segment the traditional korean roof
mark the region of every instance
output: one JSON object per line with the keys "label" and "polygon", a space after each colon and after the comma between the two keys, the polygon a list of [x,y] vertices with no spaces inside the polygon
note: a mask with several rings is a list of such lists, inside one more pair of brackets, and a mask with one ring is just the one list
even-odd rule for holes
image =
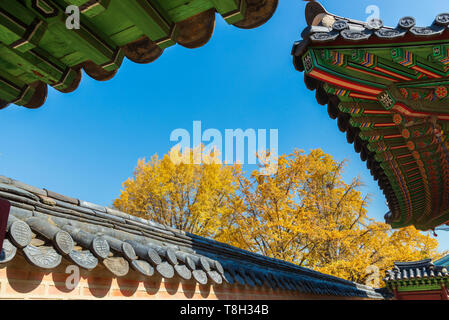
{"label": "traditional korean roof", "polygon": [[109,208],[58,194],[49,190],[33,187],[12,179],[0,176],[0,198],[10,201],[11,209],[7,227],[7,236],[4,242],[4,254],[0,264],[6,264],[18,255],[24,256],[27,262],[33,266],[45,269],[54,269],[64,259],[86,270],[93,270],[101,265],[117,277],[125,276],[131,269],[147,277],[158,276],[167,279],[177,277],[186,280],[193,280],[201,284],[262,286],[318,295],[345,297],[361,297],[377,299],[385,298],[381,291],[370,287],[327,275],[283,261],[242,250],[232,246],[175,229]]}
{"label": "traditional korean roof", "polygon": [[428,230],[449,221],[449,147],[446,133],[449,129],[449,13],[438,14],[430,26],[416,26],[416,20],[409,16],[400,19],[396,27],[386,27],[380,19],[373,19],[367,22],[353,20],[328,13],[317,1],[306,5],[306,19],[308,26],[302,33],[302,40],[295,43],[292,52],[294,65],[297,70],[305,73],[305,85],[311,90],[315,90],[318,103],[327,106],[329,117],[338,120],[338,129],[346,133],[347,141],[354,144],[354,148],[366,165],[384,193],[390,210],[385,216],[386,221],[395,228],[413,225],[422,230]]}
{"label": "traditional korean roof", "polygon": [[432,263],[432,259],[428,259],[424,260],[411,262],[395,262],[393,270],[388,270],[384,279],[388,288],[400,290],[407,287],[416,290],[416,289],[423,290],[439,290],[443,284],[446,288],[449,283],[449,274],[447,269],[447,265],[437,263],[439,260]]}
{"label": "traditional korean roof", "polygon": [[449,267],[449,254],[439,259],[434,262],[434,265],[439,266],[445,267]]}
{"label": "traditional korean roof", "polygon": [[[0,4],[0,110],[12,103],[29,108],[39,108],[46,100],[48,84],[60,92],[72,92],[77,88],[81,80],[83,70],[92,78],[101,81],[111,79],[116,73],[125,57],[136,63],[148,63],[157,59],[166,48],[177,43],[188,48],[195,48],[204,45],[212,36],[215,24],[215,13],[218,12],[228,23],[240,28],[247,29],[258,27],[271,18],[277,6],[278,0],[185,0],[181,1],[151,0],[1,0]],[[68,29],[66,22],[74,23],[70,15],[74,13],[70,5],[78,6],[81,16],[79,29]]]}

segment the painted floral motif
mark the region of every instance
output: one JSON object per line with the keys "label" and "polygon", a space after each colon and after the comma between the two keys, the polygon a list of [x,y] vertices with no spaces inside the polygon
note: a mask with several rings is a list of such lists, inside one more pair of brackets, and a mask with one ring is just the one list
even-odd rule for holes
{"label": "painted floral motif", "polygon": [[435,97],[435,94],[431,92],[430,91],[424,99],[426,100],[433,101]]}
{"label": "painted floral motif", "polygon": [[412,89],[400,88],[400,93],[403,97],[407,99],[411,99],[416,101],[421,100],[434,101],[438,99],[444,99],[449,98],[449,91],[448,87],[443,86],[439,86],[434,88],[420,89]]}
{"label": "painted floral motif", "polygon": [[401,88],[400,91],[404,98],[407,98],[409,94],[407,89],[403,88]]}
{"label": "painted floral motif", "polygon": [[418,142],[418,144],[417,142],[418,148],[422,149],[426,147],[426,143],[421,141],[422,142]]}
{"label": "painted floral motif", "polygon": [[411,93],[411,97],[413,100],[417,100],[421,98],[420,94],[417,92],[415,91]]}
{"label": "painted floral motif", "polygon": [[435,93],[438,98],[441,99],[446,98],[448,94],[448,89],[446,87],[440,86],[435,89]]}

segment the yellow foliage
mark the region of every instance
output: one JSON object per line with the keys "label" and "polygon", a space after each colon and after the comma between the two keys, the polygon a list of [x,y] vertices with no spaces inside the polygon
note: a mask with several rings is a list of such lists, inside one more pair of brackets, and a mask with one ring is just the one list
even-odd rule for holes
{"label": "yellow foliage", "polygon": [[[223,165],[212,161],[199,165],[172,161],[175,150],[161,160],[154,156],[149,162],[139,161],[133,177],[125,182],[121,196],[113,204],[120,210],[203,236],[210,237],[237,247],[287,261],[359,283],[364,283],[369,275],[366,271],[368,267],[373,265],[379,268],[381,275],[397,261],[412,261],[427,258],[438,258],[442,256],[437,250],[438,242],[428,234],[420,233],[413,226],[393,231],[389,225],[375,221],[367,216],[367,207],[369,199],[360,192],[361,182],[358,177],[348,184],[341,179],[346,162],[338,162],[318,148],[308,154],[296,149],[292,154],[279,156],[277,170],[270,175],[263,175],[255,170],[248,178],[243,174],[239,165]],[[190,154],[190,160],[198,150],[192,150]]]}
{"label": "yellow foliage", "polygon": [[[238,177],[240,173],[240,166],[226,166],[210,161],[206,164],[193,164],[195,158],[201,150],[194,149],[181,156],[179,150],[172,150],[169,154],[160,159],[155,155],[146,163],[144,158],[139,160],[133,177],[124,182],[120,197],[114,201],[114,207],[127,213],[148,219],[205,237],[217,237],[228,224],[232,217],[234,201],[238,206],[239,199],[236,194],[238,187]],[[210,159],[214,159],[213,152],[209,155]]]}

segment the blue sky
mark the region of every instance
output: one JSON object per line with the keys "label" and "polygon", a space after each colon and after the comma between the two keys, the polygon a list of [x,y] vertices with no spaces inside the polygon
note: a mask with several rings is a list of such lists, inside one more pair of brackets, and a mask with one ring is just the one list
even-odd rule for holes
{"label": "blue sky", "polygon": [[[217,14],[215,32],[210,42],[201,48],[192,50],[177,46],[166,49],[163,55],[152,64],[141,65],[125,60],[117,75],[110,81],[98,82],[85,75],[79,88],[73,93],[63,94],[51,89],[46,103],[41,109],[33,110],[12,106],[0,112],[0,174],[28,183],[91,202],[109,206],[120,193],[121,185],[132,173],[138,158],[150,158],[153,154],[164,155],[175,143],[168,138],[175,128],[184,128],[192,132],[192,121],[200,120],[204,129],[215,128],[224,133],[225,129],[279,129],[279,153],[289,153],[298,148],[306,150],[321,148],[339,160],[348,159],[349,163],[345,176],[346,181],[359,174],[365,184],[363,192],[372,195],[368,214],[380,222],[388,210],[383,196],[360,157],[346,141],[346,136],[338,131],[336,122],[328,117],[326,108],[317,104],[313,93],[305,88],[302,74],[294,69],[290,54],[292,45],[306,25],[304,14],[305,1],[296,0],[281,0],[273,18],[263,26],[252,30],[244,30],[228,25]],[[366,7],[376,4],[386,25],[395,26],[400,18],[407,15],[416,17],[419,25],[430,25],[437,14],[449,10],[446,0],[419,1],[415,0],[370,0],[344,1],[330,0],[321,2],[332,13],[361,20],[367,19]],[[440,231],[438,238],[442,249],[449,249],[449,232]]]}

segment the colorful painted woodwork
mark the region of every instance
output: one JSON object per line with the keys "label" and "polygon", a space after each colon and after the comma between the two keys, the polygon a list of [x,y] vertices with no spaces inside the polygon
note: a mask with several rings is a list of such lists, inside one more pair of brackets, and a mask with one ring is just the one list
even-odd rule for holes
{"label": "colorful painted woodwork", "polygon": [[449,293],[447,289],[449,282],[449,274],[447,270],[449,256],[446,256],[441,259],[434,262],[430,259],[412,262],[396,262],[393,269],[386,272],[386,276],[384,280],[388,289],[392,292],[397,300],[449,300]]}
{"label": "colorful painted woodwork", "polygon": [[305,72],[305,85],[312,90],[316,90],[317,103],[328,106],[329,117],[337,119],[340,131],[346,132],[348,142],[352,143],[385,194],[390,211],[384,217],[394,228],[412,225],[425,231],[449,222],[449,146],[448,142],[449,122],[449,13],[439,14],[430,27],[417,27],[414,17],[401,18],[396,28],[384,26],[382,20],[374,19],[367,22],[356,21],[330,14],[317,1],[306,5],[306,18],[308,26],[302,33],[303,39],[294,44],[292,53],[294,65],[298,71]]}
{"label": "colorful painted woodwork", "polygon": [[[204,45],[210,38],[213,32],[215,23],[215,12],[219,13],[228,23],[244,29],[257,27],[266,22],[273,14],[277,6],[278,0],[78,0],[1,0],[0,5],[0,109],[12,103],[29,108],[38,108],[45,102],[48,84],[60,92],[72,92],[80,84],[83,69],[90,77],[102,81],[110,79],[114,76],[125,57],[137,63],[149,63],[158,58],[166,48],[177,43],[188,48],[194,48]],[[75,13],[70,6],[77,6],[80,14],[80,28],[69,29],[65,23]]]}

